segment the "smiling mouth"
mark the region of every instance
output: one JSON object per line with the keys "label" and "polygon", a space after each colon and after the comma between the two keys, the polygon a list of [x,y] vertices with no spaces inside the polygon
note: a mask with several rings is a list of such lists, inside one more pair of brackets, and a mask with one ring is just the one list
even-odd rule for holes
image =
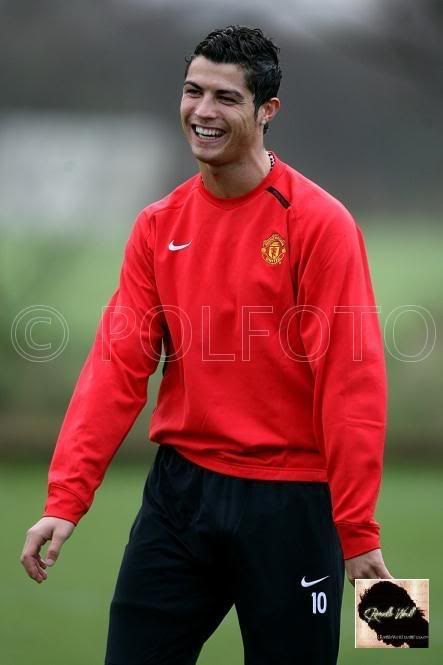
{"label": "smiling mouth", "polygon": [[198,139],[204,142],[216,142],[224,137],[226,133],[225,131],[218,128],[205,128],[194,124],[191,125],[194,134]]}

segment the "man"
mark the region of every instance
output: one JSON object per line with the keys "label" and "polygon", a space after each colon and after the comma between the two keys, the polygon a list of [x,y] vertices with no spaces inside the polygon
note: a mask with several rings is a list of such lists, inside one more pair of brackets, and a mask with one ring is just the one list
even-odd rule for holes
{"label": "man", "polygon": [[[47,578],[46,568],[58,558],[61,547],[88,508],[112,458],[147,399],[147,381],[158,365],[163,342],[166,358],[157,404],[152,416],[150,438],[161,445],[145,485],[142,505],[132,526],[112,600],[106,665],[195,664],[203,644],[235,603],[248,665],[330,664],[337,660],[344,567],[351,582],[358,577],[389,578],[380,550],[379,527],[373,516],[380,483],[386,414],[386,377],[381,337],[362,232],[342,204],[264,147],[264,134],[281,106],[277,95],[281,78],[277,47],[257,29],[231,26],[208,34],[187,62],[180,112],[183,130],[201,170],[163,199],[147,206],[137,217],[128,240],[118,286],[104,314],[67,411],[49,471],[49,490],[43,518],[28,531],[21,563],[38,583]],[[40,548],[50,540],[45,562],[40,555]]]}

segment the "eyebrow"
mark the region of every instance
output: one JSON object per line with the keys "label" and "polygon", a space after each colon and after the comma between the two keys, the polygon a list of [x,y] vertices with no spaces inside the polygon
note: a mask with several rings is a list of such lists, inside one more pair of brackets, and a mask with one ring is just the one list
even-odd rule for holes
{"label": "eyebrow", "polygon": [[[240,99],[244,99],[243,95],[238,91],[234,89],[219,89],[215,92],[222,94],[227,94],[232,95]],[[196,83],[191,80],[187,80],[184,82],[184,86],[188,84],[200,90],[203,88]]]}

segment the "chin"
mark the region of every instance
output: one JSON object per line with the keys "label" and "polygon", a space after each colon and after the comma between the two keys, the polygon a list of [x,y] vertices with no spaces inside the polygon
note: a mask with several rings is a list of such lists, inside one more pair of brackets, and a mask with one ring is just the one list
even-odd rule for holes
{"label": "chin", "polygon": [[199,161],[211,165],[216,165],[223,161],[223,152],[211,154],[210,151],[191,145],[191,149],[193,156]]}

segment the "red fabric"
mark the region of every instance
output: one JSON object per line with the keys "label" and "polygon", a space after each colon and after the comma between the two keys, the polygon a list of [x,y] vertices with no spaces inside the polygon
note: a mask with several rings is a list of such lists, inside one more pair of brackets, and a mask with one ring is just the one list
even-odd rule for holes
{"label": "red fabric", "polygon": [[[82,370],[62,426],[49,471],[49,491],[44,513],[77,522],[90,506],[112,458],[146,401],[148,378],[157,368],[162,340],[168,359],[150,426],[150,439],[160,444],[173,444],[182,455],[202,466],[229,475],[254,479],[329,481],[333,512],[345,559],[379,547],[379,526],[373,517],[380,484],[386,421],[387,384],[382,339],[362,231],[344,206],[323,189],[280,160],[275,153],[276,165],[257,187],[245,196],[222,200],[207,192],[199,174],[188,180],[163,199],[146,207],[137,217],[128,241],[118,286],[105,311],[93,345]],[[277,245],[268,252],[270,241]]]}

